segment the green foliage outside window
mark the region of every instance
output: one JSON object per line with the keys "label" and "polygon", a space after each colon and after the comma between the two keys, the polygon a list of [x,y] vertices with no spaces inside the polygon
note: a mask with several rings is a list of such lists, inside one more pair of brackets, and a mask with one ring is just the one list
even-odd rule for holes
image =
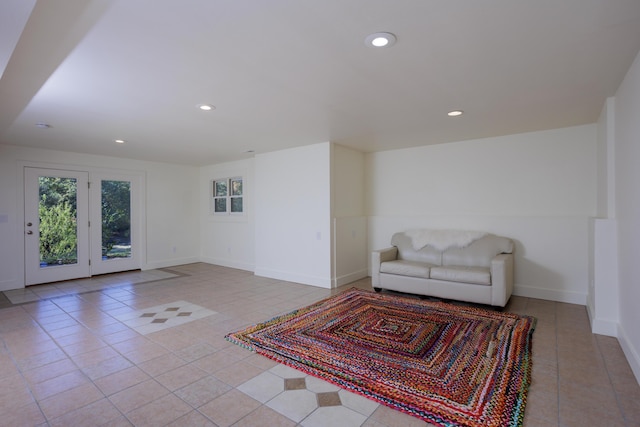
{"label": "green foliage outside window", "polygon": [[243,199],[243,181],[242,177],[234,177],[215,180],[213,182],[213,214],[241,214],[244,212]]}
{"label": "green foliage outside window", "polygon": [[[72,178],[50,177],[39,177],[39,199],[40,263],[46,265],[73,264],[77,262],[77,180]],[[105,180],[101,182],[102,212],[102,256],[106,258],[131,257],[131,236],[130,217],[131,211],[130,182]]]}
{"label": "green foliage outside window", "polygon": [[59,264],[72,264],[77,262],[77,235],[76,180],[69,178],[47,177],[40,177],[39,181],[40,191],[39,211],[40,231],[40,262],[48,265]]}
{"label": "green foliage outside window", "polygon": [[[102,197],[102,256],[108,258],[119,258],[131,256],[130,241],[130,217],[131,208],[130,197],[130,181],[121,181],[103,180],[101,185]],[[127,249],[114,250],[114,246],[118,245],[127,247]]]}

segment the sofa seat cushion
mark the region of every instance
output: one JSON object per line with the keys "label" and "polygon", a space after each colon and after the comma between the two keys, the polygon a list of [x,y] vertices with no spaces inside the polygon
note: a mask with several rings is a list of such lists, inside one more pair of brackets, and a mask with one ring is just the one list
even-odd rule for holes
{"label": "sofa seat cushion", "polygon": [[429,279],[430,269],[435,266],[427,263],[404,260],[396,260],[392,261],[382,262],[380,265],[380,272],[385,273],[406,276],[425,278]]}
{"label": "sofa seat cushion", "polygon": [[433,279],[456,282],[472,283],[482,285],[491,285],[491,276],[489,268],[480,267],[458,266],[435,266],[431,268],[430,277]]}

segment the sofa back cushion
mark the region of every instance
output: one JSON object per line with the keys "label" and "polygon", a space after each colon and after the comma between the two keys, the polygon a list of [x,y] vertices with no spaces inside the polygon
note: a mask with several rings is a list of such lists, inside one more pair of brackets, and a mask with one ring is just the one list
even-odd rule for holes
{"label": "sofa back cushion", "polygon": [[418,250],[414,249],[411,238],[403,232],[398,232],[393,235],[390,243],[398,248],[398,259],[402,260],[418,262],[423,262],[434,265],[442,265],[442,252],[432,247],[426,246]]}
{"label": "sofa back cushion", "polygon": [[442,265],[470,266],[487,267],[491,267],[491,260],[497,255],[503,253],[513,253],[513,243],[509,238],[489,234],[477,240],[463,248],[450,248],[444,251],[442,255]]}

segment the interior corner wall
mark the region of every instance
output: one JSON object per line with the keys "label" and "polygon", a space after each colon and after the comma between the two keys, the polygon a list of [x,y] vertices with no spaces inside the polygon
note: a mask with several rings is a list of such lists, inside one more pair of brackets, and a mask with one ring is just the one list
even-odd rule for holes
{"label": "interior corner wall", "polygon": [[86,168],[87,171],[106,169],[141,172],[145,175],[146,186],[144,190],[146,215],[143,221],[145,225],[146,239],[143,243],[146,256],[142,263],[142,269],[164,267],[198,261],[198,241],[197,200],[198,169],[194,167],[141,161],[109,157],[5,145],[0,145],[0,290],[24,288],[24,231],[21,204],[24,198],[23,194],[21,162],[46,166]]}
{"label": "interior corner wall", "polygon": [[[200,247],[201,261],[213,264],[250,271],[254,271],[254,182],[254,158],[201,167],[200,172],[199,196],[200,202],[199,210],[200,222]],[[213,180],[233,177],[243,177],[243,215],[214,215],[212,211]]]}
{"label": "interior corner wall", "polygon": [[331,154],[331,144],[328,142],[262,154],[255,155],[255,191],[254,195],[255,241],[255,275],[329,288],[331,287]]}
{"label": "interior corner wall", "polygon": [[639,53],[617,92],[615,98],[615,192],[618,249],[619,297],[619,325],[618,338],[637,379],[640,383],[640,311],[638,307],[640,300],[640,276],[638,272],[638,257],[640,253],[640,193],[638,184],[640,180],[640,124],[640,56]]}
{"label": "interior corner wall", "polygon": [[332,177],[333,217],[357,217],[365,215],[365,172],[364,168],[365,160],[365,156],[362,152],[335,144],[333,145],[332,168]]}
{"label": "interior corner wall", "polygon": [[607,98],[597,124],[597,217],[590,219],[590,240],[589,281],[587,307],[593,333],[616,336],[619,322],[619,297],[617,227],[614,202],[615,198],[615,163],[615,107],[614,98]]}
{"label": "interior corner wall", "polygon": [[606,100],[597,123],[597,207],[596,216],[599,218],[615,218],[615,98],[611,97]]}
{"label": "interior corner wall", "polygon": [[416,228],[456,228],[482,230],[510,237],[515,240],[515,294],[519,295],[585,305],[588,291],[589,253],[589,221],[596,211],[596,154],[597,126],[593,124],[575,127],[366,154],[366,168],[369,251],[388,246],[393,232]]}
{"label": "interior corner wall", "polygon": [[364,153],[340,145],[332,144],[332,179],[331,186],[333,218],[333,277],[332,286],[337,287],[368,276],[367,227],[367,219],[364,208],[365,204],[365,174],[364,170],[365,158]]}
{"label": "interior corner wall", "polygon": [[147,184],[146,199],[146,244],[147,258],[143,269],[160,268],[191,263],[199,261],[199,242],[200,236],[198,226],[198,168],[193,166],[149,162],[125,161],[119,160],[117,164],[121,167],[129,163],[131,168],[139,168],[145,171]]}

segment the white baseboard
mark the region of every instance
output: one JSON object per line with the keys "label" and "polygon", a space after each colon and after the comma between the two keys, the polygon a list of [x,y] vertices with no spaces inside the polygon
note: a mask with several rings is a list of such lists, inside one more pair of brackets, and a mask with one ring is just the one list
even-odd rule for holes
{"label": "white baseboard", "polygon": [[252,272],[254,271],[254,265],[249,263],[239,262],[234,260],[222,258],[201,257],[199,260],[201,262],[214,265],[247,271]]}
{"label": "white baseboard", "polygon": [[582,293],[567,291],[556,290],[516,284],[514,287],[513,295],[532,298],[541,299],[559,302],[582,305],[586,305],[587,301],[587,294]]}
{"label": "white baseboard", "polygon": [[335,278],[333,283],[334,287],[339,287],[361,279],[367,277],[368,277],[368,269],[364,269],[359,271],[354,272],[344,275]]}
{"label": "white baseboard", "polygon": [[588,315],[590,322],[592,333],[596,334],[605,335],[613,337],[617,337],[619,325],[617,321],[606,319],[600,319],[596,317],[595,318],[594,309],[588,302],[586,306]]}
{"label": "white baseboard", "polygon": [[256,276],[266,277],[286,281],[320,287],[330,289],[332,284],[330,278],[317,277],[304,275],[301,275],[294,273],[269,269],[257,268],[253,271]]}
{"label": "white baseboard", "polygon": [[169,260],[148,262],[144,264],[141,268],[141,270],[148,270],[152,269],[165,268],[174,266],[195,263],[201,261],[196,257],[190,257],[186,258],[174,259]]}
{"label": "white baseboard", "polygon": [[628,362],[635,376],[637,382],[640,384],[640,356],[637,351],[633,347],[630,342],[623,328],[618,324],[618,330],[617,334],[618,340],[622,348]]}
{"label": "white baseboard", "polygon": [[22,289],[25,287],[23,282],[22,281],[14,280],[8,280],[0,282],[0,292],[5,291],[17,289]]}
{"label": "white baseboard", "polygon": [[618,337],[619,324],[616,322],[600,319],[594,319],[591,324],[592,329],[592,333],[596,334],[605,335],[613,337]]}
{"label": "white baseboard", "polygon": [[255,269],[254,264],[242,263],[231,260],[220,258],[214,258],[204,257],[199,260],[205,263],[254,272],[256,276],[266,277],[298,283],[326,288],[337,287],[350,283],[368,276],[368,270],[366,269],[354,272],[339,277],[328,283],[326,279],[303,275],[292,274],[288,272],[266,269]]}

